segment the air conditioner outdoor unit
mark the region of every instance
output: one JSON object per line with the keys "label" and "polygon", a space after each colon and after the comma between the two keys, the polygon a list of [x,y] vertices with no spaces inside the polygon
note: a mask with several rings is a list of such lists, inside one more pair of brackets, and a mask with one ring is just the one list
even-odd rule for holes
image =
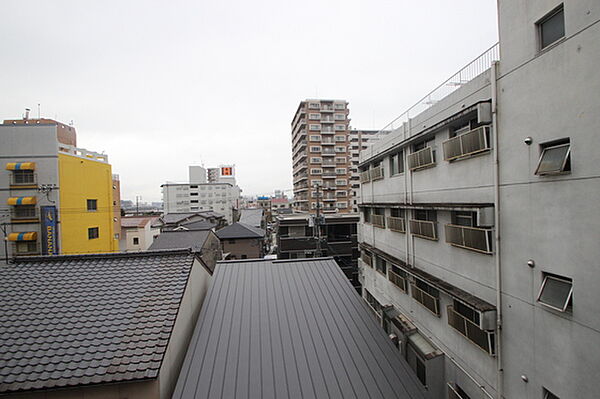
{"label": "air conditioner outdoor unit", "polygon": [[478,209],[477,214],[477,225],[481,227],[493,227],[495,223],[494,222],[494,208],[492,207],[484,207],[486,208],[482,208]]}

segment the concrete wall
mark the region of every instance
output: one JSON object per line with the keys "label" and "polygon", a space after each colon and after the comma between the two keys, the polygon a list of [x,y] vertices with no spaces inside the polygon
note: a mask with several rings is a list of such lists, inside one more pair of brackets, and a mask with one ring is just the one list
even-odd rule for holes
{"label": "concrete wall", "polygon": [[[32,196],[37,197],[37,207],[46,205],[60,207],[58,167],[58,144],[56,126],[0,125],[0,173],[0,214],[5,216],[0,221],[5,222],[10,222],[11,206],[7,205],[7,199],[11,197]],[[49,185],[54,188],[46,194],[39,193],[37,189],[23,189],[9,188],[12,172],[6,169],[6,164],[10,162],[27,162],[29,161],[37,163],[35,172],[38,185]],[[34,231],[38,233],[38,246],[41,240],[39,223],[31,223],[23,224],[8,225],[7,233],[16,232],[25,232]],[[12,256],[12,245],[8,245],[9,256]],[[4,248],[0,248],[0,252],[4,255]]]}
{"label": "concrete wall", "polygon": [[[535,1],[499,1],[500,38],[502,55],[499,80],[499,99],[501,214],[503,286],[505,384],[506,398],[540,398],[544,387],[561,398],[597,398],[596,376],[600,367],[600,321],[598,314],[600,276],[598,272],[600,219],[597,209],[600,198],[600,154],[598,150],[600,126],[600,76],[597,71],[600,57],[600,3],[592,0],[564,0],[565,39],[545,50],[539,51],[535,22],[555,8],[560,2],[545,0]],[[573,279],[573,310],[563,313],[548,309],[536,301],[544,271]],[[540,143],[569,137],[571,149],[571,173],[557,176],[538,176],[534,174],[541,152]],[[522,142],[529,135],[533,141],[530,146]],[[534,269],[526,266],[529,259],[535,262]],[[524,382],[520,375],[527,375],[529,382]]]}
{"label": "concrete wall", "polygon": [[[126,228],[122,228],[122,235],[120,245],[121,251],[142,251],[147,250],[154,240],[154,237],[160,235],[160,228],[151,228],[152,222],[148,222],[145,227]],[[138,245],[134,244],[134,238],[138,238]]]}

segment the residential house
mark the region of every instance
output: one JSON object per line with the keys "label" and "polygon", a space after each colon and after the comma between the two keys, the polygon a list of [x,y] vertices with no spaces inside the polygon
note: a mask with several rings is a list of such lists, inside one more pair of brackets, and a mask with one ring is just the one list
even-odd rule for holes
{"label": "residential house", "polygon": [[262,258],[265,254],[265,240],[266,234],[265,230],[238,222],[223,228],[216,233],[221,242],[223,253],[229,259],[247,259]]}

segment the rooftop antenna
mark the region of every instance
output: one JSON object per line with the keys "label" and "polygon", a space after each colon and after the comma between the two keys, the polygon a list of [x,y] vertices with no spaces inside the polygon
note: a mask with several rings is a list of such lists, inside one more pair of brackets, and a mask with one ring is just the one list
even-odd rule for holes
{"label": "rooftop antenna", "polygon": [[30,108],[25,108],[25,114],[23,119],[26,120],[30,119],[29,118]]}
{"label": "rooftop antenna", "polygon": [[38,115],[38,119],[41,119],[40,103],[37,104]]}

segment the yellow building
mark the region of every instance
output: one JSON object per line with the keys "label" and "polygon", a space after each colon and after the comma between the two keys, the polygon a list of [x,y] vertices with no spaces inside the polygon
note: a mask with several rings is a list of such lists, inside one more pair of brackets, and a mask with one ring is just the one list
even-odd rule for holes
{"label": "yellow building", "polygon": [[80,155],[74,155],[59,151],[58,162],[60,189],[60,205],[59,209],[61,238],[60,252],[64,254],[113,252],[119,250],[118,239],[115,235],[113,223],[113,185],[111,165],[98,156],[91,153]]}
{"label": "yellow building", "polygon": [[0,126],[0,157],[5,165],[0,171],[0,223],[5,226],[0,233],[7,242],[1,249],[3,257],[39,255],[106,253],[119,251],[120,210],[118,182],[114,182],[111,168],[106,155],[76,147],[76,134],[73,127],[48,119],[26,119],[20,120],[6,120]]}

